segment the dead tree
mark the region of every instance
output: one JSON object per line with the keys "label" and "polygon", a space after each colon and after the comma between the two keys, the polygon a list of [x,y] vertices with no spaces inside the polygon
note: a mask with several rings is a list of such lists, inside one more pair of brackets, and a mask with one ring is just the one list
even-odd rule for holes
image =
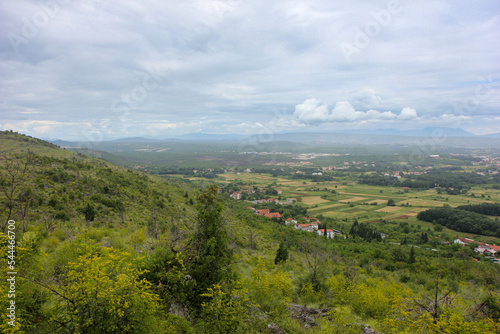
{"label": "dead tree", "polygon": [[[0,229],[4,232],[9,220],[11,220],[15,212],[16,206],[20,203],[19,194],[24,184],[27,184],[27,179],[32,172],[31,168],[33,160],[33,153],[29,151],[22,156],[8,156],[5,152],[0,158],[0,191],[5,198],[3,203],[6,208],[7,216],[5,220],[0,223]],[[24,202],[22,211],[27,213],[32,198],[30,198]]]}
{"label": "dead tree", "polygon": [[325,255],[320,249],[317,244],[317,240],[313,241],[307,240],[302,240],[302,246],[305,252],[306,260],[312,272],[312,280],[315,288],[318,288],[318,284],[319,282],[318,277],[318,273],[319,267],[321,263],[324,259]]}

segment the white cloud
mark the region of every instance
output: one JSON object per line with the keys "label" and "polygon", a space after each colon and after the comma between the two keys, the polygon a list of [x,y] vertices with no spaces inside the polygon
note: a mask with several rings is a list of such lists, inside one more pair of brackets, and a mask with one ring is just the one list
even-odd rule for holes
{"label": "white cloud", "polygon": [[405,107],[397,117],[398,119],[403,120],[413,120],[418,119],[418,115],[415,109],[413,109],[409,107]]}
{"label": "white cloud", "polygon": [[[384,10],[386,4],[362,1],[339,4],[326,0],[297,1],[287,0],[275,2],[234,0],[142,1],[122,0],[119,6],[96,0],[65,2],[50,22],[17,46],[17,54],[9,40],[10,33],[22,36],[24,23],[40,13],[44,6],[33,0],[0,1],[2,39],[0,43],[0,123],[18,126],[31,135],[54,131],[51,137],[70,138],[81,129],[80,123],[100,124],[105,119],[117,118],[110,107],[116,99],[148,87],[147,96],[131,103],[130,114],[110,131],[101,131],[106,136],[134,131],[134,135],[148,135],[149,126],[162,119],[170,119],[172,124],[157,125],[154,131],[190,131],[201,128],[208,132],[223,128],[232,133],[232,125],[245,123],[278,124],[283,129],[335,123],[345,124],[393,122],[440,123],[463,121],[475,123],[476,128],[489,123],[484,119],[499,117],[497,88],[500,71],[498,40],[498,0],[484,0],[472,6],[462,1],[452,6],[428,0],[401,3],[403,10],[392,16],[390,20],[348,64],[339,47],[342,42],[353,44],[356,34],[374,20],[372,13]],[[152,80],[145,80],[146,70],[154,65],[159,67],[163,79],[157,88]],[[12,122],[20,120],[31,121],[57,120],[67,125],[59,127],[52,125],[26,126]],[[273,110],[295,107],[295,101],[304,101],[279,121],[274,120]],[[464,103],[470,119],[453,116],[455,105]],[[206,115],[215,122],[202,121],[198,126],[180,125]],[[307,100],[314,95],[319,100]],[[492,78],[478,81],[478,77]],[[470,100],[475,108],[468,108]]]}
{"label": "white cloud", "polygon": [[352,122],[373,122],[399,120],[403,121],[414,120],[419,118],[416,110],[408,107],[403,109],[399,115],[397,115],[390,111],[386,111],[382,112],[377,110],[357,111],[349,101],[342,101],[336,102],[335,107],[329,113],[327,105],[323,104],[318,99],[308,99],[301,104],[297,105],[293,114],[294,119],[305,124],[333,123]]}
{"label": "white cloud", "polygon": [[357,90],[353,91],[348,94],[348,99],[353,106],[358,109],[364,110],[371,109],[377,109],[381,108],[383,104],[383,100],[380,96],[376,95],[374,90],[370,88],[363,88],[365,89]]}
{"label": "white cloud", "polygon": [[322,123],[328,121],[330,117],[328,107],[318,100],[313,98],[305,101],[301,104],[295,106],[294,116],[300,121],[307,124],[313,124]]}

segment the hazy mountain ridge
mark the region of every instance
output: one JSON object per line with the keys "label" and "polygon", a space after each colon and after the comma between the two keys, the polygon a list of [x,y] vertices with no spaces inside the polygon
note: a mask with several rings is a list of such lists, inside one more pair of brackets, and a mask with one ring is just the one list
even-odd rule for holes
{"label": "hazy mountain ridge", "polygon": [[225,143],[236,143],[239,147],[256,146],[271,142],[288,142],[306,144],[353,144],[358,145],[391,144],[417,145],[424,140],[430,140],[440,146],[469,147],[473,146],[480,147],[497,147],[500,143],[496,139],[500,138],[500,134],[494,134],[483,136],[478,136],[459,128],[447,128],[429,127],[421,130],[380,129],[376,130],[343,130],[328,132],[291,132],[256,134],[250,135],[228,134],[191,133],[180,136],[164,138],[129,137],[98,142],[74,142],[59,140],[47,140],[52,143],[64,147],[85,147],[90,148],[118,144],[140,144],[185,143],[208,143],[212,142]]}

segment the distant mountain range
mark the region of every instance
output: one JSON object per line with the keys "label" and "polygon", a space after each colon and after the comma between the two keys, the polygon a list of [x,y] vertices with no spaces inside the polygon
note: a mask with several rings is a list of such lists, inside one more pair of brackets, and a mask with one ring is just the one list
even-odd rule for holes
{"label": "distant mountain range", "polygon": [[[119,144],[126,143],[130,144],[163,143],[201,142],[205,143],[216,142],[236,143],[245,141],[258,142],[286,141],[290,142],[320,144],[355,144],[359,145],[380,144],[414,144],[423,138],[429,138],[439,145],[447,146],[480,147],[496,147],[500,146],[496,139],[500,139],[500,133],[478,136],[459,128],[449,128],[429,127],[419,130],[380,129],[374,130],[339,130],[331,132],[297,132],[271,133],[263,135],[218,134],[198,133],[192,133],[168,138],[150,137],[133,137],[110,140],[101,142],[101,144]],[[61,147],[88,147],[90,142],[72,142],[56,139],[46,140]]]}
{"label": "distant mountain range", "polygon": [[338,131],[336,132],[343,133],[359,134],[382,135],[402,136],[423,137],[441,136],[454,137],[475,137],[476,135],[459,128],[448,128],[432,127],[428,127],[420,130],[410,130],[388,129],[364,130],[352,130]]}

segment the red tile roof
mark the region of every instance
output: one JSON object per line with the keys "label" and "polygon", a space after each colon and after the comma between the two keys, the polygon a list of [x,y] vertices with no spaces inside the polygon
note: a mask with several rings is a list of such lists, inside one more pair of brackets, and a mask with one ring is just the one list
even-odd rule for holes
{"label": "red tile roof", "polygon": [[278,212],[274,212],[272,213],[266,213],[265,216],[269,218],[281,218],[281,214]]}
{"label": "red tile roof", "polygon": [[494,245],[490,245],[490,247],[494,249],[496,252],[500,252],[500,246]]}

